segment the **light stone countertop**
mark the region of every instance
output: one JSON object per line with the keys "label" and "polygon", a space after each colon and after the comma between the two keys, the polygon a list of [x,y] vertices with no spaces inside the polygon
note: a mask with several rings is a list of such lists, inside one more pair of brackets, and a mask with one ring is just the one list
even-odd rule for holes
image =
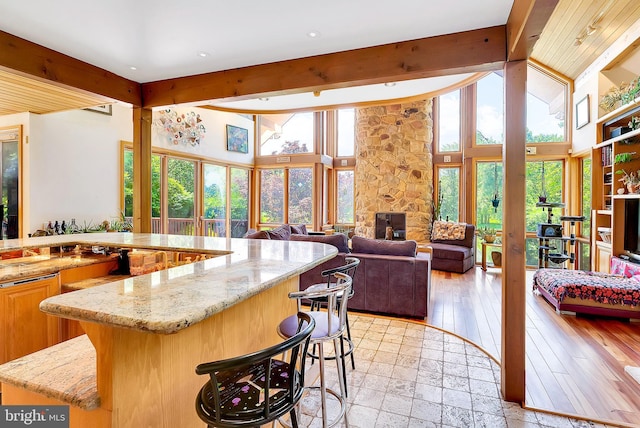
{"label": "light stone countertop", "polygon": [[97,409],[100,405],[100,400],[97,389],[96,360],[96,352],[87,335],[83,335],[42,350],[8,362],[1,366],[0,381],[33,392],[88,410]]}
{"label": "light stone countertop", "polygon": [[335,256],[338,250],[331,245],[307,242],[200,237],[168,235],[125,233],[92,233],[88,234],[53,236],[3,241],[0,250],[74,244],[111,246],[119,248],[142,248],[171,251],[189,251],[221,255],[210,259],[118,281],[45,299],[39,306],[42,311],[60,317],[161,334],[174,333],[211,316],[237,303],[253,296],[285,280],[301,274]]}
{"label": "light stone countertop", "polygon": [[106,256],[102,255],[92,255],[54,254],[52,255],[39,255],[8,259],[0,261],[0,283],[4,283],[58,272],[65,269],[76,268],[109,261],[115,259],[117,255]]}

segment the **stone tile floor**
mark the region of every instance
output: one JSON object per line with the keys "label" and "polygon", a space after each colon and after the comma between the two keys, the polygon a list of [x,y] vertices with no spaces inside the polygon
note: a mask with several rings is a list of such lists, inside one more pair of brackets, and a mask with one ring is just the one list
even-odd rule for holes
{"label": "stone tile floor", "polygon": [[[560,428],[605,427],[601,424],[522,409],[518,404],[501,401],[499,389],[500,369],[498,364],[473,345],[453,335],[422,324],[363,315],[350,314],[350,325],[355,348],[356,369],[352,370],[347,360],[348,404],[347,411],[350,428],[409,428],[454,427],[523,428],[556,427]],[[299,424],[305,427],[322,427],[320,399],[319,393],[312,391],[302,399]],[[335,362],[328,361],[325,369],[329,387],[339,392]],[[329,419],[333,420],[340,410],[337,402],[330,398]],[[344,422],[335,426],[345,427]]]}

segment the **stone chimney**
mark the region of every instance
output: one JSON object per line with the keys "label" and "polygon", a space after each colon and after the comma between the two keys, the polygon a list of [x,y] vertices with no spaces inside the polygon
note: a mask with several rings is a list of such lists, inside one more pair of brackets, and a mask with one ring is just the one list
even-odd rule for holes
{"label": "stone chimney", "polygon": [[421,241],[428,241],[432,218],[433,172],[432,153],[433,130],[432,99],[408,103],[356,109],[355,223],[355,234],[373,238],[375,233],[375,212],[406,212],[406,239]]}

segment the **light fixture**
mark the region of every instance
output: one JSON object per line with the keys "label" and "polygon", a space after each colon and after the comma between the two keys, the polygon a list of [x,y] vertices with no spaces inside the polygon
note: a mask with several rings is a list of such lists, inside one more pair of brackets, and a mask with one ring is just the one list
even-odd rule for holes
{"label": "light fixture", "polygon": [[319,97],[321,93],[321,91],[313,91],[313,95],[316,97]]}
{"label": "light fixture", "polygon": [[129,69],[134,71],[137,70],[137,67],[133,66],[130,66]]}
{"label": "light fixture", "polygon": [[394,82],[387,82],[383,84],[387,87],[393,87],[397,84]]}
{"label": "light fixture", "polygon": [[316,38],[320,36],[320,33],[316,31],[311,31],[307,33],[307,36],[311,38]]}
{"label": "light fixture", "polygon": [[203,51],[200,51],[196,54],[200,57],[204,57],[203,58],[208,56],[209,55],[208,53]]}
{"label": "light fixture", "polygon": [[267,97],[262,97],[258,98],[260,101],[265,101],[263,102],[269,101],[269,98]]}
{"label": "light fixture", "polygon": [[593,17],[584,29],[582,29],[575,39],[574,46],[580,46],[584,42],[586,38],[592,35],[598,31],[599,27],[598,25],[603,18],[605,14],[611,6],[614,0],[609,0]]}

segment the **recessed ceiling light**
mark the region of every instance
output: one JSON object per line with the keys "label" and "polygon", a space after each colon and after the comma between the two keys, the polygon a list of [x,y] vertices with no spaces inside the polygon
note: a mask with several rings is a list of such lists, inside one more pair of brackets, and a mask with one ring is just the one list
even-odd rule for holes
{"label": "recessed ceiling light", "polygon": [[208,53],[203,51],[200,51],[196,54],[200,57],[204,57],[203,58],[208,56],[209,55]]}
{"label": "recessed ceiling light", "polygon": [[386,82],[384,85],[388,87],[392,87],[396,85],[396,83],[394,82]]}
{"label": "recessed ceiling light", "polygon": [[311,31],[307,33],[308,37],[312,38],[316,38],[320,36],[320,33],[316,31]]}
{"label": "recessed ceiling light", "polygon": [[137,70],[137,67],[133,66],[128,67],[131,69],[129,70],[135,70],[133,71]]}

